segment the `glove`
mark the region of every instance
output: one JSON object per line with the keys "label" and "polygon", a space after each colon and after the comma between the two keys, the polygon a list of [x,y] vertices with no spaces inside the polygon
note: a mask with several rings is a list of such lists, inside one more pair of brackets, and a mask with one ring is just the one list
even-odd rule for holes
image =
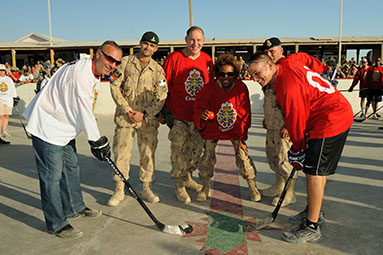
{"label": "glove", "polygon": [[18,102],[19,104],[20,98],[19,96],[15,97],[13,99],[13,107],[17,106]]}
{"label": "glove", "polygon": [[106,157],[110,157],[111,154],[110,149],[111,151],[110,146],[107,137],[103,136],[101,138],[96,141],[88,141],[90,145],[92,154],[101,161],[105,161]]}
{"label": "glove", "polygon": [[348,92],[352,92],[353,91],[353,87],[350,87],[348,90]]}
{"label": "glove", "polygon": [[303,168],[304,162],[305,160],[306,150],[301,150],[297,152],[292,146],[288,152],[288,159],[290,164],[297,170],[302,170]]}

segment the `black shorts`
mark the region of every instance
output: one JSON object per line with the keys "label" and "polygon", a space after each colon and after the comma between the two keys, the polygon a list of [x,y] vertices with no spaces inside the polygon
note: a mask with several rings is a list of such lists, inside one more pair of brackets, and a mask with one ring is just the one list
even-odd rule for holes
{"label": "black shorts", "polygon": [[312,139],[308,139],[308,148],[306,154],[303,170],[304,173],[312,175],[326,176],[334,174],[338,164],[349,130],[348,130],[336,136],[328,138]]}
{"label": "black shorts", "polygon": [[382,100],[381,90],[379,89],[369,89],[368,92],[367,101],[370,102],[381,102]]}
{"label": "black shorts", "polygon": [[359,93],[359,97],[362,98],[367,98],[368,94],[368,88],[364,88],[360,90]]}

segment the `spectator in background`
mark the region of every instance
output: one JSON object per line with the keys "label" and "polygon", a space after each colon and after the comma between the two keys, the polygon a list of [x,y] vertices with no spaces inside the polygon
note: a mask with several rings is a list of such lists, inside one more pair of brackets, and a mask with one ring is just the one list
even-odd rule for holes
{"label": "spectator in background", "polygon": [[366,58],[362,58],[362,67],[358,70],[350,87],[347,91],[352,92],[354,87],[359,83],[359,97],[361,98],[360,102],[360,106],[362,111],[360,117],[365,118],[367,113],[368,107],[366,107],[365,112],[363,112],[365,101],[366,96],[367,98],[368,92],[367,73],[370,67],[368,66],[368,62]]}
{"label": "spectator in background", "polygon": [[6,74],[7,75],[9,75],[11,72],[11,67],[8,62],[5,62]]}
{"label": "spectator in background", "polygon": [[24,69],[24,73],[21,76],[19,80],[20,85],[22,85],[26,83],[35,83],[39,80],[36,79],[35,80],[33,75],[28,68],[26,69]]}
{"label": "spectator in background", "polygon": [[16,67],[12,67],[10,68],[10,72],[9,76],[13,81],[15,83],[19,83],[20,75],[18,71],[18,68]]}
{"label": "spectator in background", "polygon": [[14,100],[17,96],[16,90],[12,79],[6,76],[6,68],[4,64],[0,64],[0,130],[1,134],[0,143],[1,145],[5,144],[9,144],[10,142],[2,140],[11,136],[5,131],[7,130],[9,117],[12,113],[12,107],[17,104],[18,100]]}
{"label": "spectator in background", "polygon": [[59,58],[60,59],[57,59],[55,63],[56,63],[56,67],[59,68],[66,63],[65,62],[63,59]]}

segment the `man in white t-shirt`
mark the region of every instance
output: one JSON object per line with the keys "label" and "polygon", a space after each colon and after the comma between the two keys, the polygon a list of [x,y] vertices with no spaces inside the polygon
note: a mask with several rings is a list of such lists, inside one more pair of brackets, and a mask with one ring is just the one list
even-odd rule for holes
{"label": "man in white t-shirt", "polygon": [[29,69],[25,69],[23,74],[21,76],[19,80],[20,81],[19,84],[22,85],[26,83],[32,83],[37,82],[37,79],[35,79],[33,74],[31,73]]}
{"label": "man in white t-shirt", "polygon": [[122,50],[114,41],[106,41],[101,45],[93,59],[87,58],[66,64],[59,69],[47,85],[32,101],[24,113],[24,115],[28,121],[27,130],[32,136],[32,140],[39,177],[42,205],[48,232],[63,238],[78,238],[84,235],[81,231],[73,227],[67,222],[67,218],[80,216],[97,217],[101,215],[101,211],[88,208],[84,205],[80,184],[80,171],[74,138],[82,131],[86,133],[92,154],[100,160],[104,160],[110,153],[110,148],[108,140],[105,136],[100,136],[93,110],[95,102],[101,75],[108,75],[116,69],[122,58]]}
{"label": "man in white t-shirt", "polygon": [[6,132],[8,125],[9,117],[12,113],[12,108],[14,105],[14,100],[17,96],[15,86],[13,81],[10,77],[6,76],[6,68],[4,64],[0,64],[0,133],[0,145],[6,145],[11,143],[2,139],[11,136]]}

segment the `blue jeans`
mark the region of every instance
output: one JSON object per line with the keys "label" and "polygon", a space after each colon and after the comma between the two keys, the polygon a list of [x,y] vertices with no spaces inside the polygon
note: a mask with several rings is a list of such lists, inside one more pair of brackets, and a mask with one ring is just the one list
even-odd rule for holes
{"label": "blue jeans", "polygon": [[64,146],[59,146],[48,143],[32,135],[32,142],[39,176],[42,207],[48,232],[52,233],[56,232],[68,224],[67,218],[81,211],[85,208],[81,191],[80,182],[80,172],[74,139]]}

